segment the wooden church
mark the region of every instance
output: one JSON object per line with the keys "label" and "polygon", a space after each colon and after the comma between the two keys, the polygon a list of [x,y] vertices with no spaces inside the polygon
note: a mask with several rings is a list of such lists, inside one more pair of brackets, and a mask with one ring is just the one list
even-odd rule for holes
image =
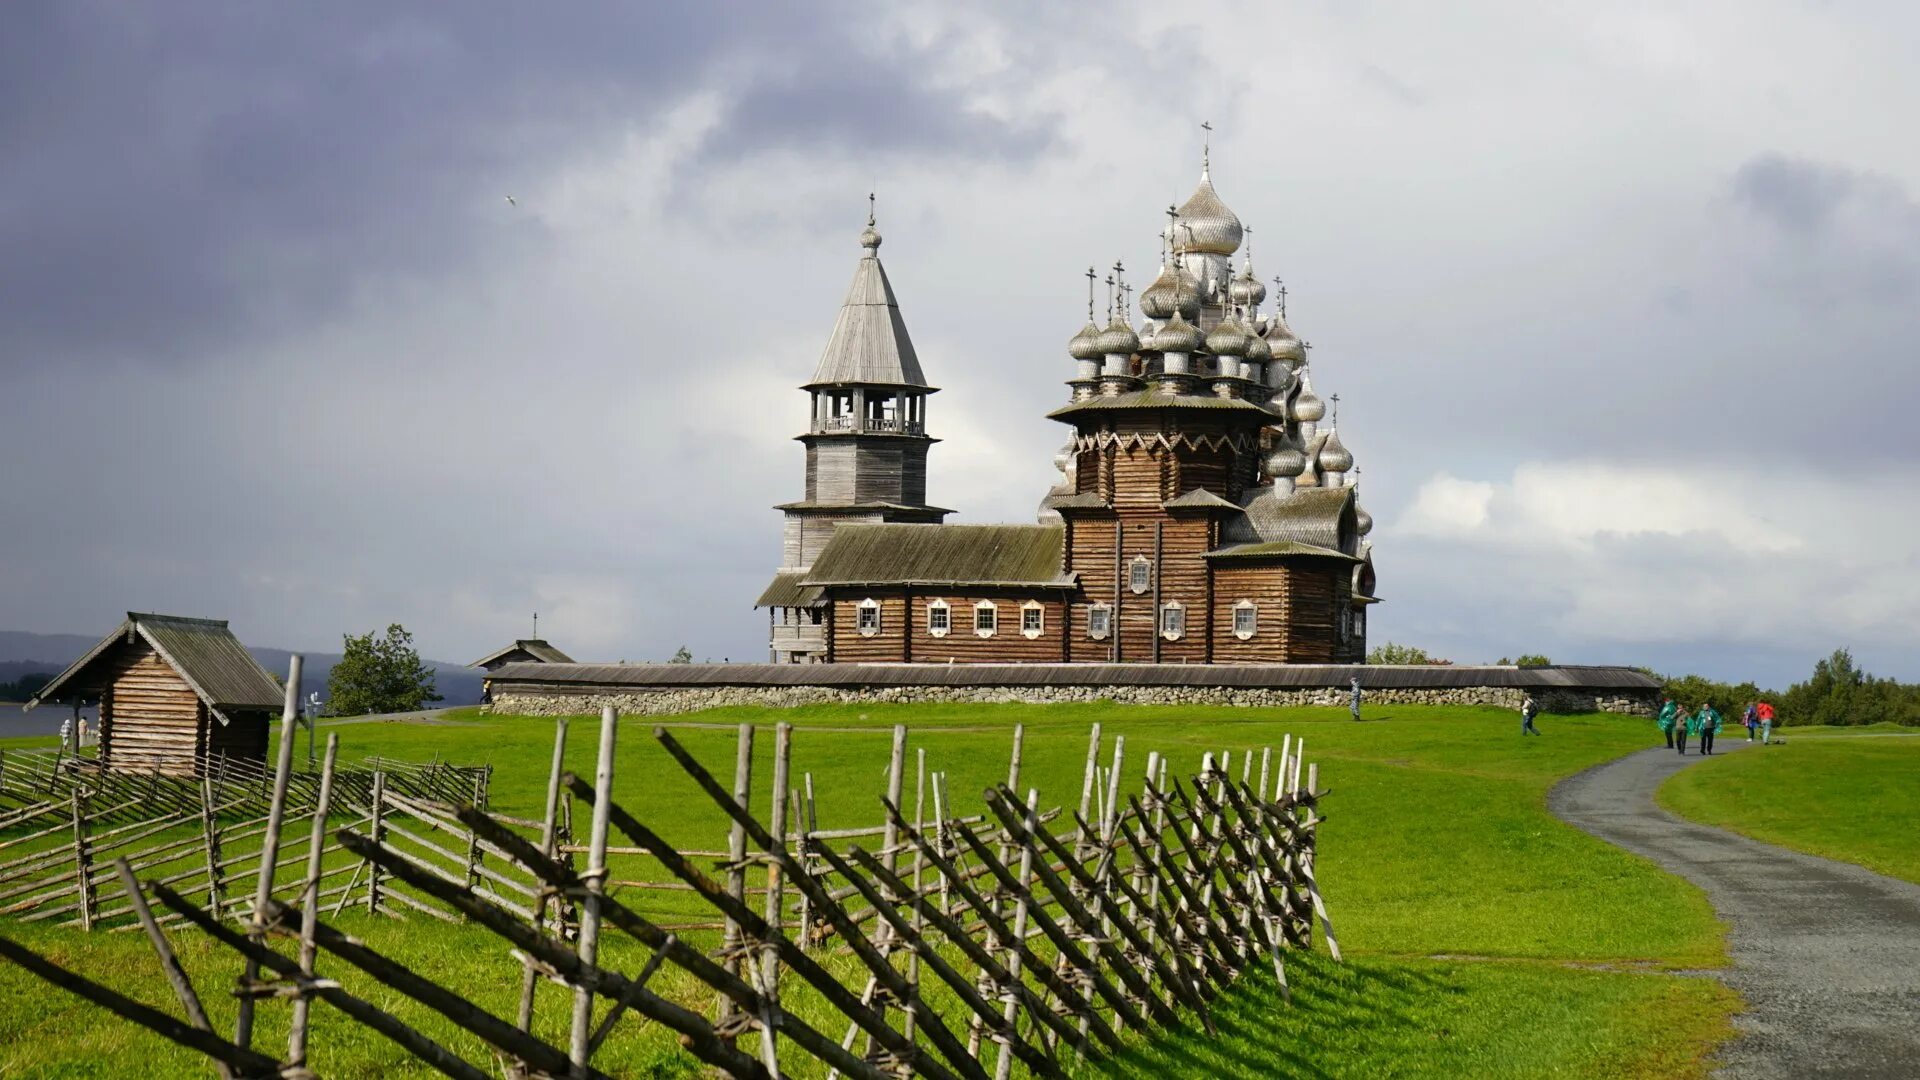
{"label": "wooden church", "polygon": [[1217,194],[1205,160],[1198,188],[1182,207],[1169,211],[1158,276],[1138,297],[1139,324],[1120,264],[1109,278],[1105,326],[1094,317],[1094,272],[1089,270],[1088,322],[1067,344],[1075,365],[1068,402],[1048,415],[1072,431],[1056,460],[1062,479],[1042,500],[1037,525],[947,525],[948,511],[927,502],[928,384],[878,253],[882,240],[870,215],[853,283],[813,378],[802,387],[810,396],[804,499],[786,505],[782,565],[756,605],[769,609],[770,648],[774,662],[1028,662],[1359,663],[1365,657],[1367,611],[1375,596],[1369,516],[1358,504],[1358,469],[1312,383],[1307,347],[1287,325],[1284,288],[1272,312],[1248,252],[1233,270],[1246,230]]}
{"label": "wooden church", "polygon": [[284,691],[221,621],[130,612],[124,622],[41,690],[27,707],[51,701],[97,700],[100,723],[99,763],[109,771],[197,776],[221,756],[265,761],[271,718],[283,708]]}

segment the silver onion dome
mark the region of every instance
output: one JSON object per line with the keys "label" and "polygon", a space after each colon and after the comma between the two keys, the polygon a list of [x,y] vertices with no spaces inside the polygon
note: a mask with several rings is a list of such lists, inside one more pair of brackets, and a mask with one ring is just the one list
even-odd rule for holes
{"label": "silver onion dome", "polygon": [[1101,355],[1113,354],[1129,355],[1138,351],[1142,345],[1133,330],[1129,328],[1124,320],[1116,316],[1106,329],[1100,332],[1094,340],[1097,353]]}
{"label": "silver onion dome", "polygon": [[1207,350],[1217,355],[1232,356],[1244,356],[1249,335],[1247,331],[1234,317],[1230,315],[1218,324],[1208,335],[1206,339]]}
{"label": "silver onion dome", "polygon": [[1193,274],[1177,264],[1165,264],[1161,269],[1157,279],[1140,295],[1139,306],[1142,313],[1153,319],[1168,319],[1177,312],[1191,319],[1197,317],[1200,309],[1199,281]]}
{"label": "silver onion dome", "polygon": [[1316,422],[1325,417],[1326,409],[1324,402],[1313,393],[1310,387],[1303,387],[1299,395],[1295,398],[1292,409],[1292,416],[1295,421],[1304,422]]}
{"label": "silver onion dome", "polygon": [[1267,293],[1265,285],[1253,276],[1249,268],[1233,279],[1229,287],[1229,298],[1236,305],[1249,308],[1256,306],[1265,300]]}
{"label": "silver onion dome", "polygon": [[1204,340],[1197,327],[1187,321],[1181,312],[1176,311],[1168,322],[1155,332],[1148,344],[1148,348],[1165,353],[1194,353],[1202,347]]}
{"label": "silver onion dome", "polygon": [[1096,342],[1101,330],[1090,320],[1068,343],[1068,350],[1071,356],[1080,360],[1099,359],[1103,355]]}
{"label": "silver onion dome", "polygon": [[1354,461],[1352,454],[1344,446],[1337,435],[1337,428],[1330,431],[1327,439],[1321,448],[1318,457],[1319,470],[1324,473],[1343,473],[1352,468]]}
{"label": "silver onion dome", "polygon": [[1295,336],[1282,317],[1276,313],[1269,321],[1265,337],[1275,360],[1290,362],[1291,368],[1306,363],[1306,351],[1300,340]]}
{"label": "silver onion dome", "polygon": [[876,251],[883,241],[881,235],[870,222],[860,235],[860,243],[862,247],[870,251]]}
{"label": "silver onion dome", "polygon": [[1249,334],[1246,344],[1244,358],[1251,362],[1267,363],[1273,359],[1271,348],[1265,340],[1257,334]]}
{"label": "silver onion dome", "polygon": [[1304,453],[1298,448],[1290,444],[1284,444],[1276,447],[1266,456],[1265,463],[1268,474],[1274,477],[1297,477],[1305,471],[1307,463]]}
{"label": "silver onion dome", "polygon": [[1219,197],[1210,180],[1210,172],[1204,169],[1196,191],[1176,212],[1176,221],[1171,238],[1176,252],[1193,251],[1230,256],[1238,249],[1243,237],[1242,223]]}
{"label": "silver onion dome", "polygon": [[1372,516],[1363,508],[1356,505],[1356,525],[1358,535],[1365,536],[1369,534],[1374,524]]}

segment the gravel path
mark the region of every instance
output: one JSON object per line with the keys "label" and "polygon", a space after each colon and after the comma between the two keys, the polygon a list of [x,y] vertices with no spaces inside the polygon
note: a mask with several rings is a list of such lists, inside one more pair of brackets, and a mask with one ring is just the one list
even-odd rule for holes
{"label": "gravel path", "polygon": [[[1737,1079],[1816,1076],[1920,1077],[1920,888],[1855,866],[1805,855],[1677,818],[1655,807],[1653,793],[1668,776],[1702,759],[1653,748],[1589,770],[1557,784],[1548,797],[1553,814],[1595,836],[1641,855],[1704,888],[1721,919],[1729,924],[1732,967],[1723,977],[1744,997],[1748,1009],[1736,1018],[1737,1036],[1723,1051],[1718,1076]],[[1774,748],[1752,749],[1736,735],[1721,746],[1722,752],[1792,752]]]}

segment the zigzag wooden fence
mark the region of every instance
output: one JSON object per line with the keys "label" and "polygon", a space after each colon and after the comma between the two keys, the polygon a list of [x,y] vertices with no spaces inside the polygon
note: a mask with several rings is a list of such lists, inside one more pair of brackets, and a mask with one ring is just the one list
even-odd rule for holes
{"label": "zigzag wooden fence", "polygon": [[[151,1008],[0,937],[0,956],[211,1059],[225,1076],[307,1076],[308,1011],[316,998],[449,1076],[602,1077],[593,1056],[623,1017],[640,1017],[670,1029],[687,1051],[723,1076],[757,1078],[797,1074],[878,1078],[1064,1077],[1076,1060],[1117,1050],[1125,1032],[1197,1025],[1211,1032],[1211,1002],[1249,967],[1270,967],[1286,995],[1286,952],[1312,946],[1317,927],[1336,960],[1339,953],[1313,871],[1321,792],[1298,744],[1254,754],[1207,756],[1184,781],[1155,753],[1128,783],[1123,739],[1114,739],[1109,764],[1095,726],[1077,807],[1042,808],[1036,791],[1020,791],[1022,733],[1016,728],[1007,781],[985,792],[985,815],[953,816],[944,777],[917,755],[912,806],[904,804],[906,730],[895,729],[879,826],[833,832],[817,829],[811,777],[790,777],[791,728],[776,728],[772,790],[756,801],[751,783],[755,728],[741,726],[731,784],[706,769],[663,727],[653,736],[730,825],[725,852],[678,850],[612,798],[617,717],[611,708],[602,717],[594,779],[562,772],[567,723],[559,722],[543,821],[521,823],[470,805],[437,820],[492,857],[486,874],[452,875],[409,852],[373,814],[323,831],[330,784],[322,777],[301,887],[277,898],[265,869],[245,929],[229,926],[216,908],[157,878],[135,887],[136,868],[119,859],[114,867],[179,999],[184,1019]],[[522,966],[518,1016],[510,1020],[360,943],[327,921],[322,854],[331,846],[508,943]],[[241,1024],[232,1039],[213,1032],[147,898],[230,948],[244,964]],[[322,973],[322,959],[334,970],[358,969],[492,1047],[494,1062],[472,1062]],[[294,1008],[287,1056],[280,1061],[251,1045],[253,1002],[285,999]],[[648,911],[644,888],[684,892],[713,922],[674,928]],[[535,999],[544,985],[572,998],[565,1041],[532,1031]],[[599,962],[603,936],[625,935],[650,951],[637,971],[617,971]],[[709,1001],[672,1000],[649,986],[665,964],[683,971],[713,994]],[[657,879],[619,883],[608,865],[612,856],[644,856],[663,871]],[[590,809],[585,842],[569,835],[573,800]],[[536,883],[531,894],[498,888],[518,873]],[[850,980],[829,971],[847,953],[858,963]],[[292,957],[269,946],[270,935],[298,941]],[[782,1003],[807,994],[809,1021]]]}

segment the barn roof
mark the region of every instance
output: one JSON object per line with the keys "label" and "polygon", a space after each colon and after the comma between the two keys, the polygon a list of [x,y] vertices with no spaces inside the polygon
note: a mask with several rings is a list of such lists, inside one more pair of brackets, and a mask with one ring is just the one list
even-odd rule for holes
{"label": "barn roof", "polygon": [[803,581],[808,585],[913,585],[928,584],[1069,587],[1075,577],[1062,571],[1065,529],[1055,525],[944,525],[887,523],[841,525],[832,535]]}
{"label": "barn roof", "polygon": [[755,604],[755,608],[772,607],[811,607],[818,601],[823,591],[820,587],[804,585],[805,571],[779,571]]}
{"label": "barn roof", "polygon": [[1365,689],[1507,687],[1516,688],[1655,691],[1660,681],[1634,668],[1609,666],[1564,666],[1536,667],[1445,665],[1140,664],[1063,663],[1037,664],[901,664],[746,664],[506,665],[493,675],[495,690],[518,688],[588,693],[602,687],[801,686],[856,688],[903,686],[1172,686],[1282,688],[1344,687],[1357,675]]}
{"label": "barn roof", "polygon": [[516,639],[513,643],[473,662],[469,667],[482,667],[516,651],[526,652],[535,662],[550,663],[575,663],[572,658],[543,639]]}
{"label": "barn roof", "polygon": [[283,705],[283,689],[229,630],[226,621],[129,612],[125,621],[35,695],[28,708],[67,692],[86,692],[95,688],[86,681],[86,672],[115,644],[137,638],[147,641],[222,722],[228,722],[227,711],[275,710]]}

